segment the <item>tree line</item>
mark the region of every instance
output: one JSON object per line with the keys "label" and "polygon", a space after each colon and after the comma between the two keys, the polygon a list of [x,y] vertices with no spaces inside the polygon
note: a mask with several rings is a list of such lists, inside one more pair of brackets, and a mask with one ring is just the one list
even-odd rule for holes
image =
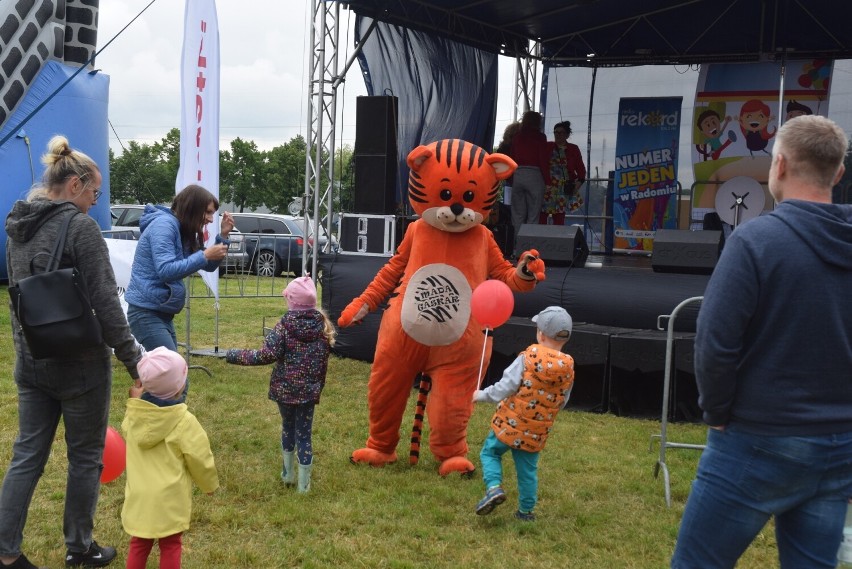
{"label": "tree line", "polygon": [[[267,151],[259,150],[255,142],[238,138],[231,141],[229,149],[219,151],[219,202],[234,204],[234,210],[239,212],[265,207],[274,213],[288,213],[288,204],[304,195],[307,144],[300,134],[285,143]],[[118,157],[109,149],[110,174],[110,203],[170,203],[174,195],[180,156],[180,130],[173,127],[161,141],[149,145],[131,140]],[[354,181],[354,164],[352,147],[345,145],[336,151],[334,190],[335,208],[351,204]],[[328,171],[323,171],[321,181],[322,189],[328,187]]]}
{"label": "tree line", "polygon": [[[232,141],[228,150],[220,150],[220,173],[219,190],[220,202],[234,204],[234,210],[239,212],[265,207],[274,213],[288,213],[288,205],[295,199],[304,196],[306,141],[300,134],[289,141],[268,151],[259,150],[254,142],[237,138]],[[170,203],[174,195],[174,186],[179,164],[180,129],[172,128],[161,141],[148,145],[130,141],[119,157],[109,150],[110,174],[110,203]],[[334,189],[334,210],[339,211],[353,211],[354,179],[354,160],[351,146],[345,145],[336,151]],[[845,159],[846,174],[835,190],[834,202],[845,203],[852,202],[852,150]],[[328,172],[322,171],[322,189],[328,187]]]}

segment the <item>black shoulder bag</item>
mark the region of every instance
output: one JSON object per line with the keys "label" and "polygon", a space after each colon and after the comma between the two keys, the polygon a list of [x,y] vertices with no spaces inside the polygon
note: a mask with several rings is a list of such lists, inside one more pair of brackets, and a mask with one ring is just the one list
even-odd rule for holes
{"label": "black shoulder bag", "polygon": [[49,253],[39,253],[30,262],[31,276],[22,279],[8,289],[14,311],[20,324],[31,354],[36,359],[69,357],[78,354],[83,350],[103,343],[101,326],[91,306],[87,289],[81,274],[75,267],[58,269],[62,255],[69,225],[76,213],[72,213],[64,220],[45,272],[34,274],[33,263],[36,258]]}

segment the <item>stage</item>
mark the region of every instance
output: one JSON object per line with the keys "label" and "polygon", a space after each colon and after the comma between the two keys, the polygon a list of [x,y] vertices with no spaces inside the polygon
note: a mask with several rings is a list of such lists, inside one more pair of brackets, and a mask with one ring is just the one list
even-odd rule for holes
{"label": "stage", "polygon": [[[529,319],[548,305],[562,305],[574,319],[574,331],[564,350],[575,358],[576,378],[570,407],[627,416],[661,417],[666,355],[666,331],[658,329],[658,323],[665,329],[668,320],[659,317],[669,315],[684,299],[703,296],[709,275],[654,272],[650,257],[643,255],[590,255],[582,267],[548,265],[547,278],[530,293],[515,293],[515,308],[509,321],[495,330],[491,363],[486,374],[486,384],[498,380],[503,369],[521,350],[534,341],[535,326]],[[361,294],[388,257],[341,253],[320,258],[323,306],[334,321],[353,298]],[[692,343],[699,303],[693,303],[681,310],[675,322],[669,416],[671,420],[692,421],[700,419],[692,363]],[[363,324],[340,330],[334,350],[338,355],[372,362],[382,308],[364,318]]]}

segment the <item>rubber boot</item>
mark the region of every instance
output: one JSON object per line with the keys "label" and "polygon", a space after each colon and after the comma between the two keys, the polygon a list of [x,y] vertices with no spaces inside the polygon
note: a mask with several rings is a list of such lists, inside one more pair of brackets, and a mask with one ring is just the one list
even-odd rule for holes
{"label": "rubber boot", "polygon": [[312,463],[307,465],[298,464],[298,484],[297,491],[301,493],[307,493],[310,489],[311,483],[311,479]]}
{"label": "rubber boot", "polygon": [[295,485],[296,481],[295,460],[295,451],[283,451],[283,467],[281,475],[282,480],[288,488]]}

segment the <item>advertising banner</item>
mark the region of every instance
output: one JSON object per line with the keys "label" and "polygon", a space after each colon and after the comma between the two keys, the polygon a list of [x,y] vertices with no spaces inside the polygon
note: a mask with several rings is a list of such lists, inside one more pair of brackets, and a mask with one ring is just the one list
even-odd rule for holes
{"label": "advertising banner", "polygon": [[[176,180],[176,194],[189,184],[197,184],[208,190],[218,199],[219,190],[219,38],[215,0],[187,0],[185,6],[185,20],[181,72],[181,87],[182,101],[180,143],[180,165]],[[204,228],[205,246],[213,245],[218,234],[220,218],[217,211],[213,221]],[[202,270],[200,274],[218,302],[218,271],[208,272]]]}
{"label": "advertising banner", "polygon": [[[707,213],[720,215],[716,223],[724,222],[731,225],[774,208],[774,201],[766,186],[775,134],[780,124],[797,116],[808,114],[828,115],[829,87],[832,78],[833,60],[797,60],[787,62],[784,69],[783,108],[779,109],[782,68],[778,62],[750,63],[729,63],[702,65],[697,85],[692,128],[692,159],[695,182],[692,197],[691,229],[702,229]],[[739,201],[743,206],[730,207]]]}
{"label": "advertising banner", "polygon": [[634,250],[651,252],[655,230],[677,228],[677,176],[680,121],[682,97],[662,97],[657,98],[621,98],[619,106],[616,151],[616,162],[613,205],[614,250],[629,251]]}

